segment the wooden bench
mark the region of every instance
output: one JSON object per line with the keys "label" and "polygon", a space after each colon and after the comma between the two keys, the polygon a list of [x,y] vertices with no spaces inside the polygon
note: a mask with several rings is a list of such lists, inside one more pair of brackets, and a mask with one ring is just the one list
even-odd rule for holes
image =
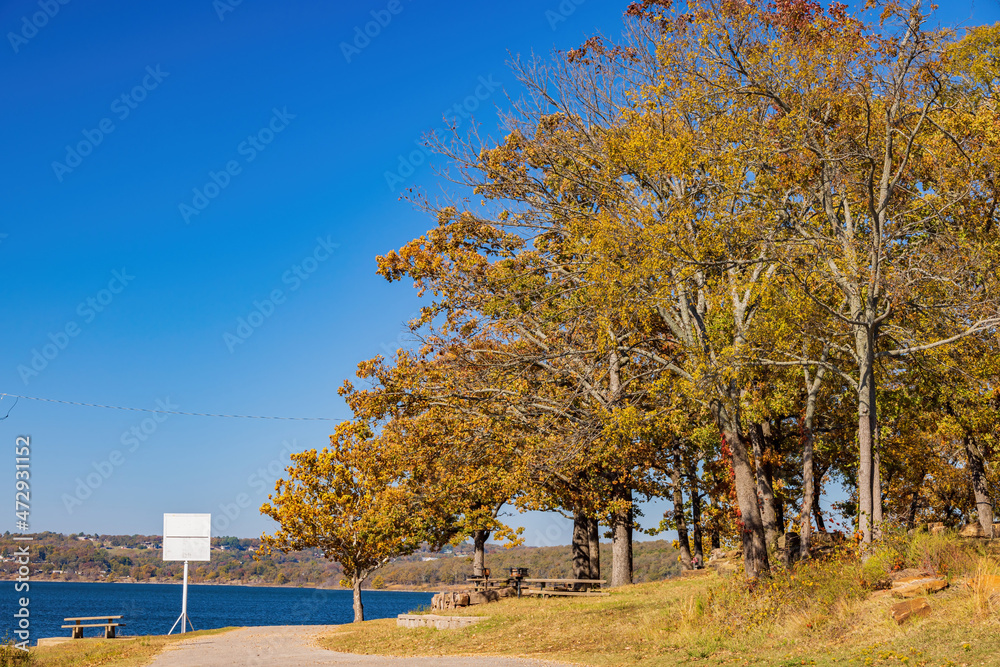
{"label": "wooden bench", "polygon": [[[521,594],[547,596],[608,596],[607,592],[596,590],[607,580],[585,579],[567,579],[523,579],[523,583],[527,585],[527,588],[522,588]],[[575,590],[581,586],[586,590]]]}
{"label": "wooden bench", "polygon": [[[83,638],[83,628],[98,627],[103,627],[105,631],[105,638],[112,639],[116,637],[116,628],[125,626],[125,623],[115,622],[119,619],[124,618],[120,615],[105,615],[107,616],[85,617],[74,617],[64,618],[64,622],[74,622],[68,625],[62,625],[61,628],[71,628],[71,639],[78,639]],[[82,623],[85,621],[105,621],[94,623]]]}
{"label": "wooden bench", "polygon": [[482,577],[468,577],[466,581],[473,584],[473,589],[476,591],[482,591],[492,589],[501,589],[509,587],[516,587],[511,583],[512,579],[489,579]]}

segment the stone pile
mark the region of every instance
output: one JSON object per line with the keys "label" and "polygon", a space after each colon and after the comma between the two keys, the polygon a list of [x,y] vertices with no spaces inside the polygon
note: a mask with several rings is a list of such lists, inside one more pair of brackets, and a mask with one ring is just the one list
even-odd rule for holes
{"label": "stone pile", "polygon": [[[727,551],[722,549],[713,549],[707,562],[707,567],[714,569],[721,575],[736,573],[742,569],[743,565],[742,559],[743,553],[741,548]],[[788,568],[799,559],[801,540],[799,533],[795,532],[788,532],[778,538],[779,557]],[[835,545],[843,541],[844,537],[842,533],[815,532],[811,534],[810,543],[810,551],[814,558],[833,551]]]}
{"label": "stone pile", "polygon": [[893,596],[899,598],[913,598],[938,592],[948,587],[948,583],[944,577],[934,575],[918,574],[917,575],[905,576],[894,578],[891,584],[890,591]]}
{"label": "stone pile", "polygon": [[[958,532],[959,537],[970,539],[983,539],[988,538],[981,524],[977,521],[973,521],[962,527]],[[948,533],[950,528],[942,522],[929,522],[927,525],[927,531],[934,535],[940,535]],[[993,523],[993,536],[1000,539],[1000,523]],[[911,534],[915,531],[910,530]]]}
{"label": "stone pile", "polygon": [[930,522],[927,527],[929,532],[934,535],[938,535],[945,534],[948,530],[943,522]]}
{"label": "stone pile", "polygon": [[711,551],[709,559],[706,567],[714,569],[720,575],[734,574],[740,571],[743,567],[742,558],[742,550],[738,549],[727,551],[718,548]]}
{"label": "stone pile", "polygon": [[508,587],[497,590],[493,589],[482,591],[463,591],[443,592],[436,594],[432,597],[431,610],[441,610],[454,609],[495,602],[501,599],[516,596],[516,590],[512,587]]}
{"label": "stone pile", "polygon": [[890,574],[891,584],[889,592],[893,597],[905,599],[890,608],[890,616],[897,624],[901,624],[912,618],[926,616],[931,612],[931,606],[926,596],[939,592],[948,587],[948,581],[943,577],[921,569],[910,568]]}
{"label": "stone pile", "polygon": [[891,608],[890,613],[891,617],[898,624],[902,624],[911,618],[925,616],[929,614],[931,610],[929,603],[924,597],[917,599],[913,599],[898,603]]}

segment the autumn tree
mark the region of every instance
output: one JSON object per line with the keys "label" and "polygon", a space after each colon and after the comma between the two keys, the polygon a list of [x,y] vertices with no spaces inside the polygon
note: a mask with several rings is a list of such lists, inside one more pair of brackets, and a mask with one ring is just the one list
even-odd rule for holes
{"label": "autumn tree", "polygon": [[368,576],[394,558],[411,553],[429,536],[426,510],[406,486],[406,471],[380,454],[380,442],[363,423],[345,422],[339,425],[328,448],[293,454],[287,478],[276,481],[275,492],[261,508],[261,513],[275,520],[279,528],[271,535],[263,534],[260,554],[268,554],[275,550],[286,552],[316,547],[328,558],[340,564],[353,589],[354,622],[365,620],[360,587]]}

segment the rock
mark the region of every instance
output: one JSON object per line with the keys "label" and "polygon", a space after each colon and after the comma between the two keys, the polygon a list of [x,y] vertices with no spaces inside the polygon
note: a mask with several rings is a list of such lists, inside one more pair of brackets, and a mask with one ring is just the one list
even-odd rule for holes
{"label": "rock", "polygon": [[726,552],[720,548],[716,548],[711,551],[710,555],[709,562],[712,562],[718,560],[722,560],[726,558]]}
{"label": "rock", "polygon": [[978,521],[967,524],[960,532],[959,535],[964,538],[978,538],[985,537],[985,533],[980,523]]}
{"label": "rock", "polygon": [[470,597],[468,593],[464,592],[442,592],[432,596],[431,607],[432,610],[442,609],[452,609],[469,606],[470,602]]}
{"label": "rock", "polygon": [[782,546],[784,564],[789,569],[799,558],[801,546],[801,539],[799,533],[795,532],[789,532],[782,536]]}
{"label": "rock", "polygon": [[901,570],[889,573],[889,579],[893,581],[897,581],[909,578],[926,578],[933,577],[932,573],[926,570],[915,568],[908,568]]}
{"label": "rock", "polygon": [[930,529],[931,534],[936,535],[944,535],[947,531],[947,527],[942,525],[938,525]]}
{"label": "rock", "polygon": [[978,587],[985,593],[989,595],[1000,595],[1000,575],[986,575],[970,581],[968,585],[971,587]]}
{"label": "rock", "polygon": [[516,589],[512,587],[508,587],[504,588],[498,590],[498,597],[502,599],[516,596]]}
{"label": "rock", "polygon": [[726,558],[732,560],[738,559],[742,557],[743,553],[741,549],[735,549],[737,550],[732,550],[726,553]]}
{"label": "rock", "polygon": [[731,575],[735,574],[741,571],[742,569],[741,565],[729,560],[725,560],[715,563],[714,566],[716,571],[720,576]]}
{"label": "rock", "polygon": [[941,522],[930,522],[927,524],[927,528],[929,532],[933,530],[936,527],[943,527],[945,523]]}
{"label": "rock", "polygon": [[438,609],[442,610],[445,609],[452,608],[453,604],[453,593],[447,592],[441,592],[433,596],[431,606],[432,610]]}
{"label": "rock", "polygon": [[914,598],[919,596],[937,592],[947,587],[948,585],[945,579],[938,577],[921,577],[912,577],[902,578],[892,582],[891,589],[893,596],[904,598]]}
{"label": "rock", "polygon": [[479,591],[468,593],[469,600],[468,604],[472,605],[483,604],[499,600],[499,593],[495,590],[488,590],[484,591]]}
{"label": "rock", "polygon": [[426,614],[422,615],[401,614],[397,616],[397,626],[406,628],[431,627],[441,630],[452,629],[459,629],[474,625],[487,617],[457,616],[451,617]]}
{"label": "rock", "polygon": [[890,610],[891,616],[897,623],[901,625],[909,619],[915,617],[920,617],[928,615],[931,610],[929,603],[925,598],[919,598],[898,603],[892,606]]}

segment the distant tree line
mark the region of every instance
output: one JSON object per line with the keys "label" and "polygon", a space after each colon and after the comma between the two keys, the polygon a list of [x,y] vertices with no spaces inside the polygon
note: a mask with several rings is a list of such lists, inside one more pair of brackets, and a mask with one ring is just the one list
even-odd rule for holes
{"label": "distant tree line", "polygon": [[[38,580],[120,582],[181,581],[183,563],[163,563],[159,548],[148,548],[147,544],[160,544],[160,536],[62,534],[47,532],[35,535],[31,576]],[[210,562],[192,564],[190,576],[192,583],[261,585],[338,586],[344,575],[341,568],[314,549],[256,560],[252,556],[261,543],[256,539],[221,537],[212,539],[213,547],[226,547],[226,550],[212,549]],[[379,573],[385,585],[401,587],[425,587],[466,584],[472,561],[472,549],[468,544],[447,555],[424,550],[393,560]],[[527,567],[534,577],[566,577],[572,572],[572,562],[565,547],[521,548],[506,549],[490,545],[492,571],[499,577],[510,567]],[[675,549],[663,540],[637,544],[635,565],[636,581],[653,581],[676,575],[680,567]],[[19,545],[8,532],[0,538],[0,578],[15,579],[18,563],[8,560]],[[366,584],[372,587],[373,577]]]}

